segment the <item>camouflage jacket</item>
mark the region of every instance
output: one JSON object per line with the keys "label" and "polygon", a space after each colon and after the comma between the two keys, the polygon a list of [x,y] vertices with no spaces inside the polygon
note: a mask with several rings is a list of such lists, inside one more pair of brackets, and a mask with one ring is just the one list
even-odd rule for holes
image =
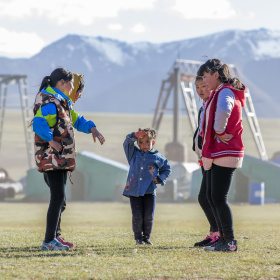
{"label": "camouflage jacket", "polygon": [[73,171],[75,168],[75,149],[74,130],[72,124],[72,120],[69,106],[67,100],[62,97],[60,101],[53,95],[41,92],[36,95],[34,106],[34,116],[40,108],[49,103],[55,104],[57,111],[57,121],[55,125],[50,128],[53,133],[53,140],[61,143],[62,147],[62,152],[57,152],[56,150],[49,146],[49,143],[41,138],[35,133],[35,161],[39,172],[42,172],[54,170],[66,170]]}

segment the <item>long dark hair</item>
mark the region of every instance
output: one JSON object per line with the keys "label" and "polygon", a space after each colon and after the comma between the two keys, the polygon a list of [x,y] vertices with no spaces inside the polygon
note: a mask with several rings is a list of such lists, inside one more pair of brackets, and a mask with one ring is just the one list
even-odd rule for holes
{"label": "long dark hair", "polygon": [[[62,79],[67,82],[72,80],[73,78],[73,73],[64,68],[57,68],[52,72],[50,76],[45,76],[42,81],[38,93],[44,88],[49,86],[54,87],[56,86],[57,82],[61,80]],[[34,103],[33,113],[36,114],[35,104]],[[33,119],[32,119],[29,125],[29,127],[32,126],[33,123]]]}
{"label": "long dark hair", "polygon": [[228,83],[232,84],[233,87],[237,89],[243,89],[243,85],[237,77],[232,77],[230,70],[227,64],[223,64],[222,60],[216,59],[210,59],[205,62],[205,63],[201,65],[197,72],[198,77],[199,76],[203,76],[203,72],[212,74],[211,75],[218,71],[219,75],[219,80],[223,83]]}
{"label": "long dark hair", "polygon": [[57,68],[49,75],[51,76],[45,76],[42,81],[39,90],[39,92],[44,88],[49,86],[54,87],[56,86],[57,82],[61,80],[62,79],[66,82],[71,81],[73,78],[73,73],[64,68]]}

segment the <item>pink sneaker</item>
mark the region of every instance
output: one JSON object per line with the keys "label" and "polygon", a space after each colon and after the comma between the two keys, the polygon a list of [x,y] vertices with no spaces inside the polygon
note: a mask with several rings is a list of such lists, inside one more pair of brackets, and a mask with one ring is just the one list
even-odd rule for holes
{"label": "pink sneaker", "polygon": [[66,241],[61,237],[58,237],[56,238],[61,244],[66,245],[70,248],[71,248],[75,245],[73,243]]}
{"label": "pink sneaker", "polygon": [[210,242],[211,244],[216,243],[218,243],[215,241],[217,241],[221,238],[218,236],[214,236]]}

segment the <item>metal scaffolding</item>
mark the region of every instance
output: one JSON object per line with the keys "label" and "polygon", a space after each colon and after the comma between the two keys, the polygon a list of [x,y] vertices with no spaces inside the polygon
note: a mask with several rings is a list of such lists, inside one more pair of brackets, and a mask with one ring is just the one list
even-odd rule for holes
{"label": "metal scaffolding", "polygon": [[27,76],[21,75],[0,75],[0,149],[1,149],[3,129],[4,120],[6,107],[7,94],[9,85],[17,84],[19,88],[20,100],[23,121],[27,152],[28,162],[30,168],[33,168],[35,166],[34,155],[34,150],[32,136],[32,130],[29,125],[31,120],[31,114],[29,106],[29,102],[28,81]]}
{"label": "metal scaffolding", "polygon": [[[161,87],[154,116],[152,123],[152,127],[158,130],[160,126],[163,116],[166,111],[168,102],[173,91],[174,104],[173,105],[173,142],[178,142],[178,134],[179,112],[180,111],[179,104],[179,91],[183,96],[183,100],[192,131],[195,132],[197,125],[197,109],[195,97],[195,90],[194,83],[197,71],[202,63],[204,62],[179,59],[177,59],[174,63],[167,79],[162,81]],[[262,136],[259,126],[249,89],[247,87],[245,94],[246,98],[246,102],[244,109],[255,143],[261,159],[266,160],[268,159]],[[233,76],[240,77],[237,68],[232,64],[228,65]]]}
{"label": "metal scaffolding", "polygon": [[250,128],[256,144],[259,154],[260,158],[263,160],[268,160],[268,158],[265,147],[264,143],[260,129],[258,122],[253,104],[253,103],[250,92],[248,88],[247,87],[245,93],[246,99],[246,103],[244,107],[244,108]]}

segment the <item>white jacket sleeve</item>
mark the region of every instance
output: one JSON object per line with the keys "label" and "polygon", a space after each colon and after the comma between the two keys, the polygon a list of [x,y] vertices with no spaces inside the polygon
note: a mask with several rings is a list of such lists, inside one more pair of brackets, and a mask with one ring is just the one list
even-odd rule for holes
{"label": "white jacket sleeve", "polygon": [[219,94],[217,102],[217,106],[215,114],[214,130],[215,130],[217,134],[221,134],[225,132],[228,121],[228,119],[230,116],[235,102],[235,98],[234,94],[230,89],[226,88],[224,90],[223,88]]}

